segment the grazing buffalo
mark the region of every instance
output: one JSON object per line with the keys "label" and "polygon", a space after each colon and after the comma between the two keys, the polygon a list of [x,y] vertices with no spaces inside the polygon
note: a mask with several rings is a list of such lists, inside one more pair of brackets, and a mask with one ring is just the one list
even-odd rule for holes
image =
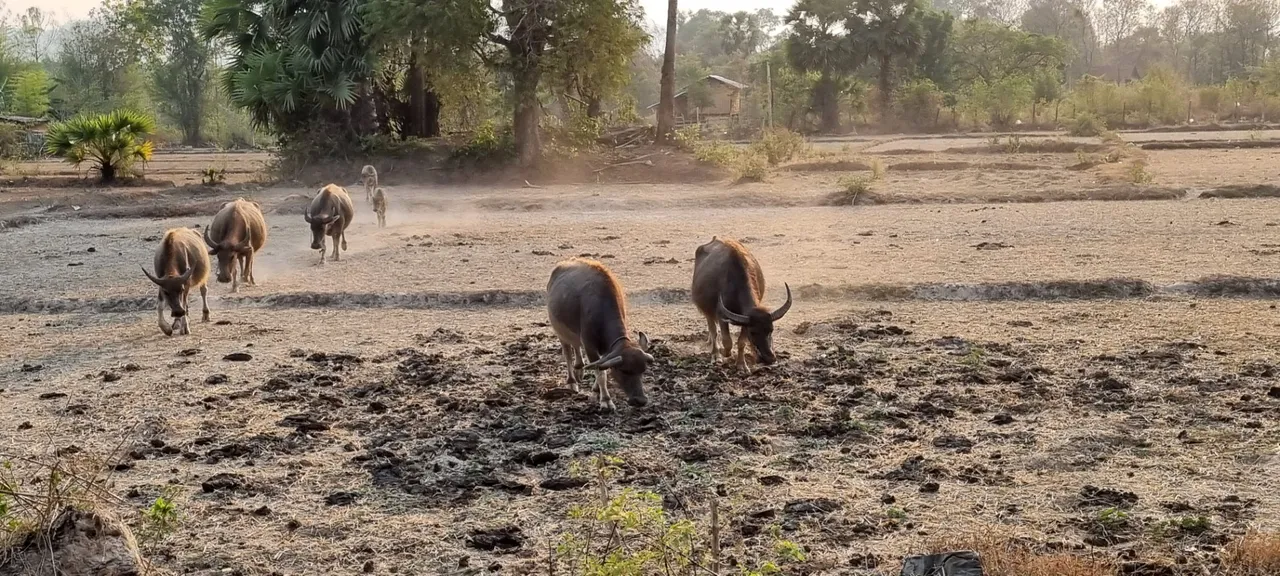
{"label": "grazing buffalo", "polygon": [[340,260],[339,247],[343,250],[347,249],[345,231],[354,218],[354,206],[346,190],[334,184],[329,184],[320,190],[312,200],[305,213],[305,220],[310,226],[313,236],[311,248],[320,251],[320,264],[325,262],[325,236],[332,237],[334,245],[332,259],[336,261]]}
{"label": "grazing buffalo", "polygon": [[[199,287],[202,300],[202,322],[209,322],[210,312],[207,303],[207,282],[210,269],[210,260],[200,234],[189,228],[174,228],[166,232],[155,254],[154,261],[155,275],[142,266],[145,275],[159,287],[157,310],[159,328],[167,335],[171,335],[176,331],[180,334],[191,334],[187,322],[188,297],[192,288]],[[165,324],[163,311],[166,303],[171,311],[172,326]]]}
{"label": "grazing buffalo", "polygon": [[760,301],[765,292],[765,277],[757,261],[743,245],[735,241],[713,237],[712,241],[698,247],[696,251],[691,295],[694,303],[707,320],[712,359],[716,360],[717,340],[717,326],[723,341],[723,355],[727,358],[731,356],[732,338],[729,332],[729,323],[740,327],[737,347],[736,362],[739,369],[746,370],[744,347],[747,340],[751,342],[759,361],[768,366],[776,361],[772,336],[775,322],[785,316],[792,304],[791,290],[786,286],[787,300],[782,306],[771,312],[764,308]]}
{"label": "grazing buffalo", "polygon": [[377,216],[378,227],[386,227],[387,198],[382,188],[377,188],[374,192],[372,201],[374,210]]}
{"label": "grazing buffalo", "polygon": [[[637,407],[646,405],[648,401],[642,386],[642,374],[654,359],[647,351],[650,342],[644,333],[638,333],[638,340],[634,342],[628,337],[625,293],[614,275],[602,263],[584,259],[571,259],[559,263],[552,272],[548,285],[547,299],[550,323],[560,340],[569,374],[567,384],[576,392],[583,375],[579,369],[596,371],[596,399],[601,410],[617,410],[609,393],[607,374],[611,373],[625,393],[630,404]],[[584,351],[589,364],[581,365]]]}
{"label": "grazing buffalo", "polygon": [[366,202],[371,201],[373,193],[378,187],[378,177],[377,170],[371,165],[365,165],[361,172],[362,180],[366,193]]}
{"label": "grazing buffalo", "polygon": [[239,198],[224,205],[205,230],[204,240],[208,247],[209,254],[218,257],[218,268],[216,278],[219,283],[232,282],[232,293],[238,292],[240,281],[255,287],[254,264],[256,255],[265,245],[267,238],[267,228],[264,215],[256,202]]}

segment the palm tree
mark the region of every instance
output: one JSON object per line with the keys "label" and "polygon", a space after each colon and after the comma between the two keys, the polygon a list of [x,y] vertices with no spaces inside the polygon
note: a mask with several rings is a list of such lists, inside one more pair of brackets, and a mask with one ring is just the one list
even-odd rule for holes
{"label": "palm tree", "polygon": [[923,42],[922,13],[920,0],[858,0],[857,8],[846,24],[858,45],[863,47],[879,63],[878,86],[882,118],[889,118],[891,113],[890,105],[893,88],[893,68],[895,58],[912,58],[920,51]]}
{"label": "palm tree", "polygon": [[211,0],[205,7],[204,36],[220,40],[230,51],[231,61],[222,80],[235,105],[246,108],[258,126],[269,126],[281,133],[296,133],[314,125],[318,119],[333,122],[346,128],[344,136],[359,138],[368,127],[363,114],[368,109],[359,102],[367,94],[371,71],[366,33],[359,0]]}
{"label": "palm tree", "polygon": [[147,115],[127,110],[118,110],[107,114],[82,115],[52,126],[46,135],[46,149],[51,155],[60,156],[77,167],[85,162],[90,162],[95,170],[99,171],[102,183],[107,184],[114,182],[118,174],[126,170],[138,161],[145,162],[152,157],[153,143],[145,137],[156,130],[154,120]]}
{"label": "palm tree", "polygon": [[844,76],[856,70],[864,61],[865,53],[854,48],[845,22],[853,6],[853,0],[799,0],[787,16],[786,21],[791,27],[791,32],[785,39],[785,49],[788,60],[797,70],[820,73],[820,79],[814,87],[812,95],[813,104],[819,111],[821,119],[821,131],[828,133],[838,131],[840,122],[839,111],[839,92]]}
{"label": "palm tree", "polygon": [[660,100],[657,113],[657,140],[661,142],[669,142],[674,131],[675,120],[674,115],[674,93],[676,45],[676,36],[678,9],[677,0],[668,0],[668,9],[664,55],[661,69],[660,88]]}

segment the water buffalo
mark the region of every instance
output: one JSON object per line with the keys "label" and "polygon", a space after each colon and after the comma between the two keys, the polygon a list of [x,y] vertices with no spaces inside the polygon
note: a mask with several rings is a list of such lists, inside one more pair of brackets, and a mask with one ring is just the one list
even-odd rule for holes
{"label": "water buffalo", "polygon": [[382,188],[378,188],[374,191],[372,201],[374,210],[377,216],[378,227],[386,227],[386,219],[387,201],[386,196]]}
{"label": "water buffalo", "polygon": [[[625,293],[614,275],[600,262],[576,258],[560,262],[552,272],[547,289],[547,300],[550,323],[560,340],[569,375],[566,382],[575,393],[583,377],[579,369],[596,371],[596,400],[601,410],[617,410],[609,393],[607,374],[611,373],[625,393],[630,404],[637,407],[646,405],[648,401],[642,386],[642,375],[654,358],[647,351],[650,342],[644,333],[638,333],[638,340],[634,342],[628,337]],[[584,351],[589,364],[581,365]]]}
{"label": "water buffalo", "polygon": [[[216,278],[219,283],[232,282],[232,293],[237,292],[241,281],[250,286],[256,285],[256,279],[253,272],[256,253],[264,247],[267,239],[267,228],[264,215],[256,202],[239,198],[224,205],[205,230],[204,241],[207,245],[209,254],[218,257],[218,268]],[[237,266],[240,272],[237,276]]]}
{"label": "water buffalo", "polygon": [[[188,296],[192,287],[199,287],[202,300],[202,322],[209,322],[210,312],[207,303],[207,282],[210,269],[210,261],[200,234],[189,228],[174,228],[166,232],[154,256],[154,275],[143,266],[144,274],[159,287],[157,310],[159,328],[167,335],[171,335],[176,331],[180,334],[190,334],[187,319]],[[171,311],[172,326],[166,325],[163,312],[166,303]]]}
{"label": "water buffalo", "polygon": [[371,201],[373,193],[378,187],[378,177],[377,170],[371,165],[365,165],[361,172],[362,180],[366,193],[366,201]]}
{"label": "water buffalo", "polygon": [[727,358],[731,356],[732,338],[729,332],[729,323],[740,327],[737,347],[736,362],[739,369],[746,370],[744,347],[749,339],[760,362],[769,366],[776,361],[772,336],[774,324],[788,312],[792,304],[790,286],[785,284],[787,296],[786,303],[770,313],[760,302],[765,292],[765,277],[757,261],[743,245],[733,240],[714,237],[711,241],[696,248],[691,299],[707,320],[712,358],[715,362],[717,347],[717,326],[723,341],[723,355]]}
{"label": "water buffalo", "polygon": [[332,237],[334,245],[332,257],[334,261],[340,260],[339,245],[343,251],[347,249],[345,231],[354,218],[354,206],[346,190],[334,184],[329,184],[320,190],[310,203],[304,216],[311,229],[313,238],[310,248],[320,251],[320,264],[325,262],[325,236]]}

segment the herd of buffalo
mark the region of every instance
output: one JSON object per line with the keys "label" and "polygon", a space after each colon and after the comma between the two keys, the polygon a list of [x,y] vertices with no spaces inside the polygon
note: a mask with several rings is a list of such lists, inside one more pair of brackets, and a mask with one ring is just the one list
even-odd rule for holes
{"label": "herd of buffalo", "polygon": [[[641,331],[633,341],[627,326],[626,295],[616,276],[600,262],[580,257],[561,261],[551,272],[546,298],[551,326],[560,340],[568,374],[567,385],[576,392],[586,370],[595,371],[595,400],[603,410],[616,410],[608,388],[609,376],[616,380],[632,406],[644,406],[648,402],[640,379],[654,358],[648,353],[649,338]],[[165,233],[154,256],[154,274],[142,267],[148,278],[159,287],[157,310],[159,328],[167,335],[190,333],[186,317],[190,291],[198,287],[202,301],[202,320],[208,323],[207,283],[211,267],[210,255],[218,257],[217,282],[232,283],[231,293],[237,292],[241,283],[254,286],[254,258],[267,242],[267,223],[258,203],[240,198],[223,205],[202,236],[190,228],[172,228]],[[765,291],[765,278],[758,261],[740,242],[715,237],[696,249],[691,298],[707,322],[712,360],[717,359],[717,349],[726,358],[734,357],[737,368],[746,370],[746,345],[749,341],[758,362],[768,365],[776,362],[772,337],[774,325],[792,306],[792,294],[786,285],[786,303],[772,312],[760,304]],[[312,232],[311,249],[320,251],[320,264],[325,262],[325,237],[332,239],[334,262],[347,247],[346,231],[355,216],[355,207],[345,188],[329,183],[312,198],[303,215]],[[386,194],[377,184],[377,170],[367,165],[362,172],[367,201],[374,207],[379,227],[385,226]],[[740,327],[735,355],[729,325]],[[165,324],[164,310],[167,304],[172,316],[171,324]]]}

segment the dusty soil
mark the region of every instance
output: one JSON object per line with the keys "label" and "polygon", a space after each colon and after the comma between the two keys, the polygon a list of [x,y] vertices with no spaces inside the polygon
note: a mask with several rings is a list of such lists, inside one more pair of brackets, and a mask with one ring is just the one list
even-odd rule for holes
{"label": "dusty soil", "polygon": [[[625,461],[615,487],[655,490],[670,515],[706,524],[710,497],[717,494],[730,555],[746,563],[771,549],[771,525],[809,551],[804,573],[896,573],[902,557],[961,530],[989,530],[1029,538],[1040,548],[1112,561],[1126,573],[1203,574],[1230,539],[1249,529],[1280,531],[1276,452],[1280,436],[1280,316],[1275,308],[1280,200],[1263,198],[1025,202],[1038,187],[1049,201],[1088,198],[1105,169],[1069,170],[1075,154],[923,154],[885,157],[887,174],[872,190],[918,203],[823,208],[819,200],[859,171],[784,170],[765,183],[628,184],[520,186],[390,186],[389,228],[378,229],[358,192],[358,216],[341,261],[317,266],[292,187],[168,192],[158,188],[75,191],[81,209],[198,206],[176,218],[78,217],[54,210],[37,188],[6,188],[0,195],[0,219],[38,212],[40,220],[0,233],[6,256],[0,301],[0,455],[40,458],[76,452],[111,455],[122,514],[146,506],[166,489],[175,490],[184,522],[174,535],[143,550],[164,571],[189,574],[450,573],[546,573],[548,549],[568,527],[567,512],[596,492],[573,472],[592,455],[613,454]],[[542,289],[557,259],[593,255],[613,268],[631,293],[631,325],[654,338],[657,362],[645,378],[651,406],[605,414],[563,388],[565,370],[542,308]],[[165,338],[155,326],[153,288],[140,272],[165,227],[208,224],[207,207],[239,194],[266,205],[271,236],[256,270],[259,285],[229,295],[227,284],[210,287],[213,324],[192,323],[192,336]],[[693,251],[714,234],[743,239],[763,264],[770,282],[766,302],[776,306],[787,281],[797,301],[775,335],[780,364],[743,374],[709,361],[703,320],[687,301]],[[1150,152],[1153,187],[1194,191],[1230,183],[1275,184],[1275,150]],[[892,169],[898,162],[969,162],[958,169]],[[1045,169],[999,169],[1019,162]]]}

